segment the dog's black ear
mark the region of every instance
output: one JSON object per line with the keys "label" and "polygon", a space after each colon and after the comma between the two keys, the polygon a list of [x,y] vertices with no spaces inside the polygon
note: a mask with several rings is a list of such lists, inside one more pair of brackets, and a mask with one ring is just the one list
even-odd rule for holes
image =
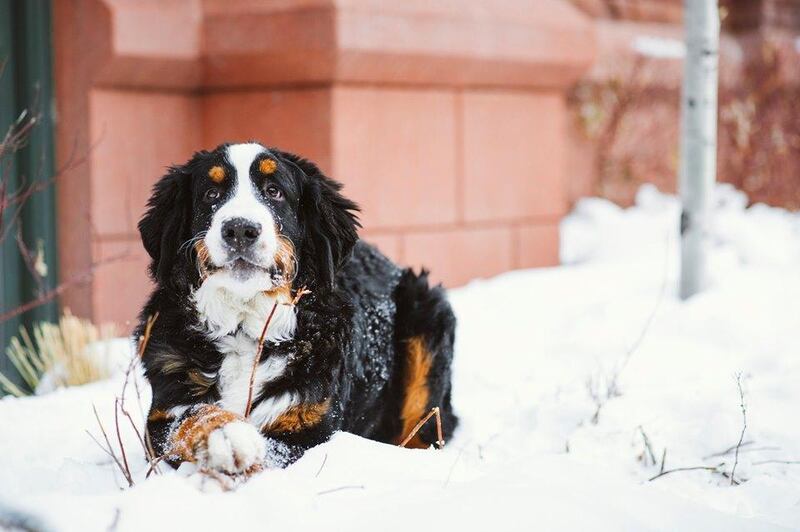
{"label": "dog's black ear", "polygon": [[162,286],[170,284],[174,264],[178,256],[180,246],[190,238],[191,215],[192,200],[191,195],[191,173],[184,167],[171,167],[168,172],[154,185],[152,194],[147,204],[147,209],[138,226],[144,247],[152,259],[150,266],[151,278]]}
{"label": "dog's black ear", "polygon": [[305,241],[301,255],[301,269],[304,262],[310,262],[321,284],[329,289],[335,285],[335,273],[349,258],[358,237],[357,231],[360,226],[356,213],[360,210],[357,204],[343,196],[340,192],[342,184],[324,175],[314,163],[287,152],[279,152],[280,156],[300,173],[301,191],[299,208],[301,223],[305,230]]}

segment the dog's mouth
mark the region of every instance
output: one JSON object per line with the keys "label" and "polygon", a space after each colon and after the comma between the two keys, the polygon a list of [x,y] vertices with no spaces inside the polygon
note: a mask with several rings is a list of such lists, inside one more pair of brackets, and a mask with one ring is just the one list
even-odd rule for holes
{"label": "dog's mouth", "polygon": [[255,275],[262,274],[270,274],[270,268],[263,266],[248,258],[243,256],[237,256],[228,261],[223,267],[225,269],[231,272],[236,277],[242,279],[247,279]]}

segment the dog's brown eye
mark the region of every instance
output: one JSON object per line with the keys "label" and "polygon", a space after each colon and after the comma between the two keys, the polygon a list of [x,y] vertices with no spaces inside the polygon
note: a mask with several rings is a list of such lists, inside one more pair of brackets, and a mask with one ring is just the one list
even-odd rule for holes
{"label": "dog's brown eye", "polygon": [[220,193],[219,189],[215,188],[209,188],[205,193],[204,197],[204,201],[211,204],[215,203],[220,197]]}
{"label": "dog's brown eye", "polygon": [[272,184],[273,185],[268,185],[266,188],[266,192],[268,196],[274,199],[281,199],[283,196],[281,191],[276,185]]}

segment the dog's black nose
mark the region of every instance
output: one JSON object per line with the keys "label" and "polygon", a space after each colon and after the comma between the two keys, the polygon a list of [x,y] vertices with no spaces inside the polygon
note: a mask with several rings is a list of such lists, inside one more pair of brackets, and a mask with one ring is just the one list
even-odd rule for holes
{"label": "dog's black nose", "polygon": [[230,219],[224,222],[221,229],[224,242],[234,250],[239,251],[245,250],[252,246],[257,240],[261,232],[261,225],[246,219],[238,217]]}

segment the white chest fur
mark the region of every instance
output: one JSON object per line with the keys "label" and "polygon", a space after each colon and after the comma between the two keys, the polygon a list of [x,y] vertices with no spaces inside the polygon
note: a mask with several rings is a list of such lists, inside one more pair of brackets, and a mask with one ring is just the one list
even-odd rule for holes
{"label": "white chest fur", "polygon": [[[249,382],[257,349],[257,341],[269,314],[273,308],[276,299],[260,290],[254,295],[243,295],[240,291],[232,290],[214,274],[194,292],[192,297],[203,331],[215,344],[223,357],[219,373],[218,386],[221,398],[219,403],[222,408],[243,415],[246,406],[249,389]],[[295,309],[291,306],[279,303],[270,322],[264,341],[279,341],[293,338],[296,326]],[[262,360],[256,372],[253,389],[256,393],[264,384],[281,376],[286,369],[287,357],[274,355]],[[280,396],[267,399],[252,412],[252,421],[258,425],[277,417],[294,403]]]}
{"label": "white chest fur", "polygon": [[[241,332],[218,339],[215,343],[224,357],[219,373],[218,386],[221,398],[219,402],[222,408],[237,413],[244,414],[249,390],[249,382],[257,347],[256,341]],[[286,368],[287,360],[285,356],[271,356],[261,362],[257,369],[254,381],[254,392],[259,391],[264,384],[281,376]]]}
{"label": "white chest fur", "polygon": [[[240,290],[233,289],[227,281],[226,274],[213,274],[191,295],[199,318],[209,338],[218,339],[241,331],[251,338],[259,338],[265,322],[275,303],[275,298],[267,293],[260,291],[253,293],[244,293]],[[277,341],[292,339],[296,325],[295,311],[292,306],[279,303],[271,320],[266,336],[266,340]]]}

